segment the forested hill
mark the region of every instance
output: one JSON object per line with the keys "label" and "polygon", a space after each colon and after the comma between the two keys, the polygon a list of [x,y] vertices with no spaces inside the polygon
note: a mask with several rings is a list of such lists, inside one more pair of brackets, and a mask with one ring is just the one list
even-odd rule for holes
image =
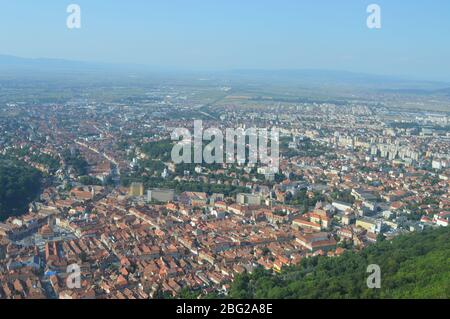
{"label": "forested hill", "polygon": [[[380,242],[358,253],[348,252],[339,257],[316,257],[303,260],[299,265],[285,270],[280,274],[275,275],[259,269],[250,275],[245,274],[238,277],[232,285],[230,293],[231,298],[297,298],[301,299],[316,298],[450,298],[450,228],[440,228],[417,233],[400,236],[391,242],[385,241]],[[366,272],[369,264],[378,264],[381,269],[381,289],[367,289],[367,279],[370,274]]]}
{"label": "forested hill", "polygon": [[6,160],[0,158],[0,221],[1,221],[11,216],[19,215],[25,213],[27,210],[28,205],[39,193],[41,185],[41,175],[39,171],[21,162]]}

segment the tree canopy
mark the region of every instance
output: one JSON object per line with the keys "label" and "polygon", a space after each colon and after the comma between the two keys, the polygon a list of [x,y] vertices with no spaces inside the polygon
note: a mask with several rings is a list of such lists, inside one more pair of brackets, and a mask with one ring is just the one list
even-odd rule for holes
{"label": "tree canopy", "polygon": [[20,162],[0,159],[0,220],[3,220],[11,216],[14,216],[26,213],[28,204],[37,196],[40,190],[41,180],[42,177],[39,171]]}
{"label": "tree canopy", "polygon": [[[352,299],[369,298],[450,298],[450,229],[445,228],[434,230],[427,230],[423,232],[401,236],[391,241],[383,241],[367,248],[360,252],[347,252],[339,257],[326,257],[322,256],[304,259],[298,266],[289,267],[277,275],[259,268],[251,274],[241,274],[232,284],[230,294],[231,298],[280,298],[313,299],[330,298],[337,299],[348,298]],[[367,271],[367,267],[372,264],[379,265],[381,270],[381,289],[371,289],[367,287],[367,278],[371,275]]]}

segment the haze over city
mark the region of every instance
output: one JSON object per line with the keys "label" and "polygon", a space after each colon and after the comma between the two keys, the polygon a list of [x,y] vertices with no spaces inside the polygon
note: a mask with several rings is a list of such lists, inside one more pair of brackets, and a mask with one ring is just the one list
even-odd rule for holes
{"label": "haze over city", "polygon": [[35,6],[33,1],[0,1],[0,53],[29,58],[50,58],[126,64],[144,64],[158,69],[183,70],[274,69],[323,69],[404,76],[424,80],[449,80],[450,68],[448,61],[450,46],[445,30],[450,29],[450,22],[447,15],[450,10],[448,1],[440,0],[430,3],[415,1],[377,1],[381,9],[381,29],[369,30],[366,25],[368,1],[357,0],[347,1],[298,1],[288,0],[276,1],[178,1],[133,1],[133,5],[118,1],[77,1],[82,13],[82,24],[80,29],[70,30],[65,27],[67,15],[66,8],[71,2],[42,0]]}

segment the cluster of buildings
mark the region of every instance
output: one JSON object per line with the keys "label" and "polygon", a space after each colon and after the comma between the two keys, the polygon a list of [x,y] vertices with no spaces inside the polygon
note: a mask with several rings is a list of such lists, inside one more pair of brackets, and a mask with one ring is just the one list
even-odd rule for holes
{"label": "cluster of buildings", "polygon": [[[183,169],[180,173],[170,161],[144,156],[135,141],[150,142],[166,139],[172,128],[188,125],[189,120],[172,116],[192,109],[188,99],[155,91],[137,107],[126,103],[106,104],[78,102],[73,105],[48,105],[42,109],[23,108],[24,116],[13,126],[9,125],[0,143],[0,153],[14,156],[37,167],[46,168],[35,155],[43,152],[57,159],[61,166],[54,172],[48,171],[49,180],[39,199],[32,203],[28,212],[22,216],[10,217],[0,223],[0,298],[103,298],[126,299],[155,298],[167,295],[177,296],[187,289],[202,295],[214,292],[226,294],[236,276],[260,267],[276,273],[314,256],[337,257],[347,250],[360,250],[378,241],[429,227],[447,227],[450,219],[450,142],[448,134],[441,130],[427,134],[390,126],[382,111],[379,115],[371,106],[361,105],[306,104],[259,105],[248,102],[243,106],[231,101],[208,111],[220,116],[210,118],[210,126],[226,127],[238,122],[243,126],[278,126],[287,145],[281,149],[280,174],[268,181],[256,166],[241,164],[201,165],[190,171]],[[101,182],[82,184],[76,171],[60,156],[68,143],[79,151],[89,164],[89,175]],[[230,192],[202,192],[190,189],[181,190],[164,186],[167,181],[220,187],[226,185]],[[68,284],[74,277],[74,264],[79,271],[79,285]],[[126,187],[119,184],[122,177],[134,177],[133,181]],[[148,178],[136,182],[139,173]],[[151,112],[141,106],[155,106]],[[80,121],[67,121],[72,115]]]}

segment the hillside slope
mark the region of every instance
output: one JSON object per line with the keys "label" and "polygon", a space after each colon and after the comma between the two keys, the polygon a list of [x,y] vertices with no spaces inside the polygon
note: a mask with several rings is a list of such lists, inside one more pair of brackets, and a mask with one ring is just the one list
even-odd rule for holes
{"label": "hillside slope", "polygon": [[[287,269],[277,276],[259,269],[250,275],[245,274],[237,278],[232,285],[230,293],[231,298],[295,298],[299,299],[318,298],[450,298],[450,228],[441,228],[398,237],[391,242],[384,241],[370,247],[359,253],[348,252],[339,257],[332,258],[326,257],[317,257],[303,260],[300,265]],[[366,272],[369,264],[378,264],[381,269],[381,289],[368,289],[367,284],[367,279],[370,274]]]}

